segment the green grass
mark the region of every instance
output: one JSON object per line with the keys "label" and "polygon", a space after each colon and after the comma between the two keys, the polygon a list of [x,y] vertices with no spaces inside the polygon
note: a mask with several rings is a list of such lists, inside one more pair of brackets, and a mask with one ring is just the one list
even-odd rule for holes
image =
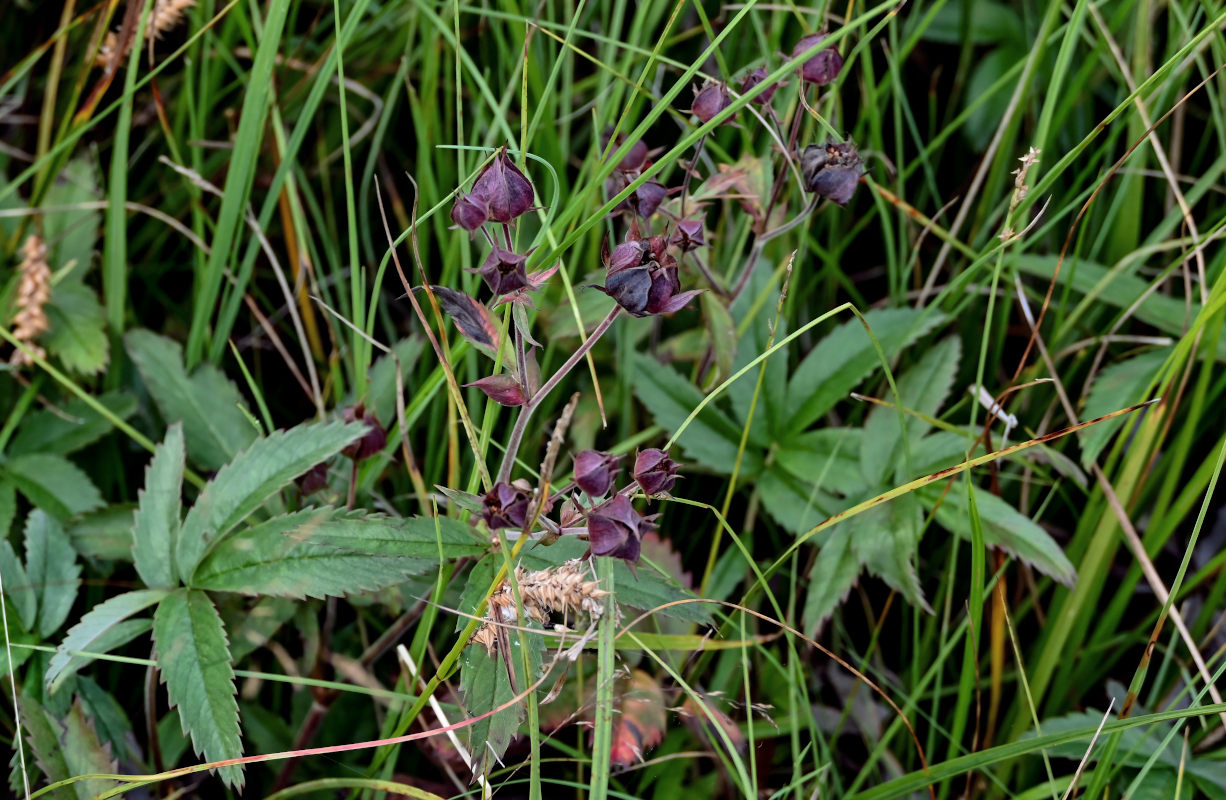
{"label": "green grass", "polygon": [[[323,492],[305,499],[289,478],[239,528],[313,504],[353,505],[363,521],[436,514],[475,526],[478,547],[457,545],[450,526],[410,543],[429,566],[317,600],[210,589],[206,602],[225,624],[245,755],[273,757],[244,767],[248,796],[494,796],[956,798],[1063,798],[1112,699],[1115,706],[1077,780],[1078,796],[1214,797],[1226,792],[1221,491],[1226,363],[1226,158],[1226,4],[1204,0],[1094,2],[716,3],[555,0],[228,3],[200,0],[175,28],[123,55],[112,75],[90,63],[104,30],[148,27],[154,5],[9,4],[0,38],[0,357],[13,353],[23,245],[32,233],[44,238],[51,277],[43,358],[0,369],[0,567],[6,599],[4,740],[23,751],[31,788],[74,779],[64,796],[94,796],[151,781],[159,792],[232,793],[196,753],[158,681],[167,661],[135,623],[54,693],[44,680],[55,646],[99,603],[145,585],[133,563],[133,508],[147,508],[149,457],[181,415],[187,432],[184,507],[257,437],[366,406],[388,432],[382,452],[360,463],[332,460]],[[555,373],[608,312],[601,258],[629,229],[614,207],[652,179],[670,187],[669,214],[696,153],[688,194],[704,200],[707,245],[682,260],[681,286],[709,291],[671,317],[620,317],[551,394],[534,403],[513,475],[558,490],[570,483],[570,455],[588,447],[622,454],[622,484],[639,449],[669,445],[682,470],[671,499],[635,502],[659,517],[660,543],[646,545],[638,579],[604,558],[593,567],[621,614],[567,620],[590,635],[574,662],[554,656],[566,645],[519,609],[497,672],[468,641],[504,575],[557,562],[559,550],[491,538],[462,496],[488,490],[520,413],[465,385],[517,363],[516,317],[530,323],[542,380]],[[492,310],[501,343],[489,359],[420,291],[418,316],[400,278],[490,299],[477,274],[489,244],[452,226],[450,208],[500,147],[533,180],[537,201],[508,236],[531,270],[559,267],[529,308]],[[780,149],[853,140],[868,170],[846,208],[827,202],[782,236],[758,237],[801,214],[808,200]],[[459,739],[485,766],[480,785],[439,728],[491,710],[459,692],[477,673],[533,690],[476,727],[499,747]],[[799,96],[794,43],[822,28],[846,61],[837,81]],[[690,116],[691,87],[725,79],[738,96],[707,123]],[[664,607],[628,628],[666,575],[712,603]],[[555,425],[574,392],[580,395],[551,475],[538,475]],[[639,139],[653,154],[627,187],[605,185]],[[997,456],[995,452],[1155,398],[1146,408]],[[636,713],[647,727],[640,760],[618,756]],[[972,394],[981,383],[1018,422],[1009,432]],[[407,647],[421,673],[406,681],[392,646]],[[761,65],[770,78],[741,97],[740,76]],[[368,542],[372,577],[398,556]],[[1040,151],[1018,194],[1014,172],[1031,147]],[[666,212],[639,227],[661,232]]]}

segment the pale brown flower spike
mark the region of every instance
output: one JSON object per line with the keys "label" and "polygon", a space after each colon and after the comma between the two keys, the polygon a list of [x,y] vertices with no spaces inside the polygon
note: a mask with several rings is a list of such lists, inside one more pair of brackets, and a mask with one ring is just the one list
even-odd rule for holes
{"label": "pale brown flower spike", "polygon": [[[526,618],[547,626],[553,615],[561,615],[563,623],[585,613],[593,620],[601,616],[604,610],[604,597],[608,593],[599,588],[598,580],[590,580],[589,565],[583,560],[573,560],[551,568],[532,572],[517,566],[515,580]],[[486,621],[470,639],[471,643],[481,644],[492,657],[498,648],[498,625],[516,624],[518,618],[511,584],[506,579],[490,597],[485,617]]]}
{"label": "pale brown flower spike", "polygon": [[[186,11],[196,5],[196,0],[156,0],[149,17],[147,38],[158,39],[164,34],[180,24]],[[109,31],[106,36],[95,58],[95,66],[104,67],[109,63],[112,55],[119,45],[119,39],[117,31]],[[121,60],[127,54],[126,50],[118,56]]]}
{"label": "pale brown flower spike", "polygon": [[[23,247],[23,259],[18,268],[19,280],[15,301],[17,310],[12,321],[12,335],[39,357],[45,357],[45,350],[34,341],[50,327],[44,308],[50,298],[51,280],[51,271],[46,259],[46,247],[41,237],[35,234],[28,237]],[[10,363],[19,367],[32,363],[28,355],[20,349],[16,349],[10,358]]]}

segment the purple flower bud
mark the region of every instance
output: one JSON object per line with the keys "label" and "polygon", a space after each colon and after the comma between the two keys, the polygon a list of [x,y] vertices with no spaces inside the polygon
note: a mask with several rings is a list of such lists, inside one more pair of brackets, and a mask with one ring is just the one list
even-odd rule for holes
{"label": "purple flower bud", "polygon": [[605,293],[612,298],[624,309],[635,316],[644,316],[652,283],[650,272],[646,267],[633,267],[609,274],[604,287],[599,287]]}
{"label": "purple flower bud", "polygon": [[638,187],[628,201],[637,214],[644,219],[649,219],[656,211],[668,194],[667,188],[657,181],[650,179]]}
{"label": "purple flower bud", "polygon": [[617,471],[616,465],[619,458],[606,453],[590,450],[584,450],[573,456],[573,470],[575,483],[590,497],[594,498],[603,496],[609,492],[613,484]]}
{"label": "purple flower bud", "polygon": [[685,219],[678,222],[677,228],[670,239],[670,243],[675,246],[683,252],[689,252],[706,245],[703,220],[697,219]]}
{"label": "purple flower bud", "polygon": [[726,87],[723,83],[715,81],[708,81],[697,91],[690,111],[702,122],[708,122],[731,104],[731,97]]}
{"label": "purple flower bud", "polygon": [[450,215],[453,222],[462,229],[469,231],[473,231],[479,228],[488,220],[488,204],[480,197],[473,194],[462,194],[457,198]]}
{"label": "purple flower bud", "polygon": [[[649,156],[649,150],[644,142],[637,140],[631,147],[617,167],[617,171],[629,173],[636,173],[642,170],[646,163]],[[611,141],[612,127],[606,129],[602,137],[602,149],[608,149]],[[613,146],[610,150],[615,151],[625,143],[625,134],[619,134],[612,141]]]}
{"label": "purple flower bud", "polygon": [[523,529],[529,512],[530,493],[524,489],[504,483],[497,483],[483,498],[483,506],[482,517],[491,530],[506,528]]}
{"label": "purple flower bud", "polygon": [[515,407],[524,405],[527,401],[519,382],[509,374],[503,373],[484,378],[464,385],[466,387],[476,387],[488,397],[503,406]]}
{"label": "purple flower bud", "polygon": [[678,468],[678,464],[671,459],[665,451],[652,448],[637,453],[633,474],[634,479],[645,494],[651,496],[666,494],[675,484]]}
{"label": "purple flower bud", "polygon": [[321,490],[327,486],[327,462],[322,462],[315,465],[298,479],[298,485],[302,496],[306,496]]}
{"label": "purple flower bud", "polygon": [[[831,47],[820,51],[801,65],[801,77],[803,81],[820,86],[826,85],[834,81],[841,71],[843,64],[843,58],[836,48]],[[827,33],[816,33],[804,37],[797,42],[792,51],[792,58],[799,57],[828,37]]]}
{"label": "purple flower bud", "polygon": [[525,288],[534,288],[526,273],[526,257],[495,246],[476,272],[481,275],[486,284],[496,297]]}
{"label": "purple flower bud", "polygon": [[824,146],[810,145],[803,152],[800,159],[802,176],[806,190],[845,206],[857,188],[860,176],[864,173],[863,163],[853,142],[839,143],[828,141]]}
{"label": "purple flower bud", "polygon": [[369,430],[362,438],[341,450],[344,455],[357,461],[365,460],[381,452],[386,445],[386,433],[373,414],[368,414],[363,405],[359,404],[348,408],[343,413],[343,419],[347,422],[362,422],[366,424]]}
{"label": "purple flower bud", "polygon": [[647,250],[647,243],[642,240],[631,240],[618,245],[604,259],[607,274],[611,275],[642,264]]}
{"label": "purple flower bud", "polygon": [[588,517],[588,534],[592,553],[597,556],[609,556],[623,559],[630,564],[638,562],[641,549],[641,536],[657,528],[653,523],[656,515],[645,517],[637,512],[625,495],[615,494],[612,498],[592,511]]}
{"label": "purple flower bud", "polygon": [[514,164],[503,148],[477,178],[473,185],[472,194],[484,201],[488,208],[488,219],[496,222],[507,223],[523,214],[533,206],[534,190],[530,181]]}
{"label": "purple flower bud", "polygon": [[[745,94],[763,82],[769,74],[764,67],[759,67],[749,72],[742,80],[739,88],[740,94]],[[779,84],[772,84],[750,102],[759,105],[767,105],[779,87]]]}

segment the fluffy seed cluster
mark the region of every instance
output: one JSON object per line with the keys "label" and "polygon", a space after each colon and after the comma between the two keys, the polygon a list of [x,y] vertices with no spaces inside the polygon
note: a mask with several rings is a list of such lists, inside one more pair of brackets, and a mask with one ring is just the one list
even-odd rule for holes
{"label": "fluffy seed cluster", "polygon": [[[39,235],[30,235],[23,246],[23,259],[18,268],[19,280],[15,302],[17,310],[12,321],[12,333],[15,338],[40,357],[45,356],[45,351],[35,343],[35,339],[48,329],[48,320],[44,308],[50,297],[51,271],[46,259],[46,246]],[[17,348],[9,360],[15,366],[22,366],[31,363],[25,352]]]}
{"label": "fluffy seed cluster", "polygon": [[[196,4],[196,0],[156,0],[148,22],[148,36],[157,39],[180,23],[185,12]],[[119,46],[118,32],[110,31],[106,36],[95,58],[96,66],[103,67],[108,64],[113,53]]]}
{"label": "fluffy seed cluster", "polygon": [[[604,609],[603,599],[608,593],[600,589],[597,581],[588,579],[588,563],[575,559],[550,569],[529,571],[517,566],[516,583],[523,606],[524,616],[543,625],[547,625],[552,615],[561,615],[564,620],[585,613],[593,618],[599,617]],[[498,626],[502,624],[514,624],[518,618],[512,585],[505,580],[490,598],[486,615],[487,622],[470,638],[470,643],[481,644],[491,656],[497,651]]]}

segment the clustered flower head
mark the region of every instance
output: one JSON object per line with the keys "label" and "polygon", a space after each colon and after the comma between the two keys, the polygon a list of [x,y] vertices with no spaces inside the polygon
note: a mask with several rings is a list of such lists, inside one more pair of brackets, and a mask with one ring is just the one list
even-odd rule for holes
{"label": "clustered flower head", "polygon": [[[12,320],[12,333],[14,338],[39,357],[45,357],[45,350],[34,341],[49,328],[49,324],[45,309],[51,295],[51,270],[46,260],[47,252],[42,238],[37,235],[30,235],[23,245],[23,259],[18,268],[19,280],[15,300],[16,312]],[[10,358],[10,363],[15,366],[23,366],[32,362],[22,349],[15,349]]]}
{"label": "clustered flower head", "polygon": [[589,513],[587,528],[592,554],[598,556],[608,556],[625,560],[629,564],[637,563],[640,555],[642,535],[658,529],[654,522],[659,514],[645,516],[636,511],[627,496],[619,493]]}
{"label": "clustered flower head", "polygon": [[483,498],[482,518],[490,530],[509,529],[523,529],[528,519],[532,497],[531,489],[519,483],[511,484],[500,482],[492,487]]}
{"label": "clustered flower head", "polygon": [[623,309],[635,316],[672,313],[681,309],[702,290],[680,291],[677,260],[667,251],[669,240],[668,235],[663,234],[645,239],[631,239],[615,247],[611,253],[605,254],[606,282],[600,289],[615,300]]}
{"label": "clustered flower head", "polygon": [[617,465],[619,457],[593,450],[584,450],[573,456],[573,472],[576,485],[590,497],[595,498],[602,497],[608,493],[614,484],[618,470]]}
{"label": "clustered flower head", "polygon": [[638,452],[633,471],[633,478],[645,494],[650,497],[666,496],[676,482],[679,465],[669,457],[665,451],[653,448]]}

